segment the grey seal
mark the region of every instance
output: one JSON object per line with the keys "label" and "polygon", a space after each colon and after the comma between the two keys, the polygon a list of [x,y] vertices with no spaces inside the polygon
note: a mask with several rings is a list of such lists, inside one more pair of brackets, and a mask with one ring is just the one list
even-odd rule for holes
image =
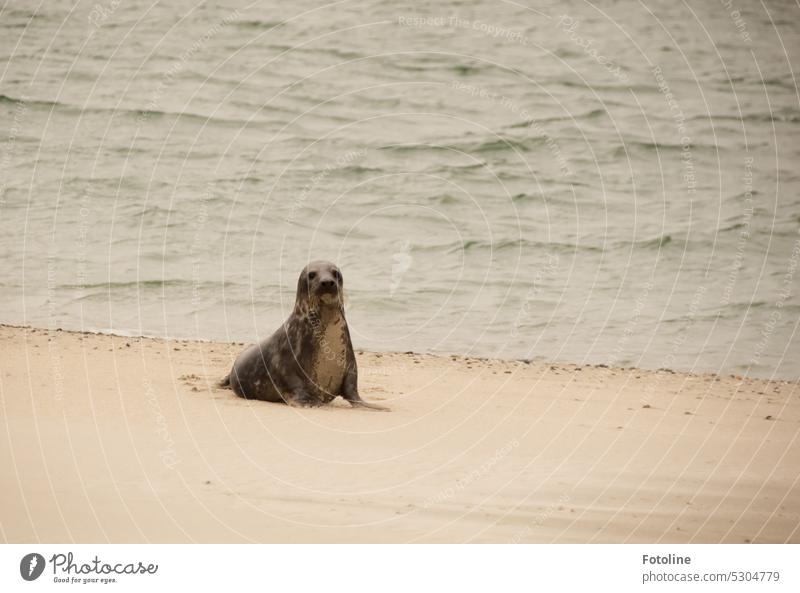
{"label": "grey seal", "polygon": [[313,261],[303,269],[298,279],[295,306],[288,319],[268,338],[245,349],[235,360],[229,375],[220,381],[220,386],[229,387],[242,398],[274,402],[284,402],[292,406],[315,407],[325,405],[340,395],[353,406],[382,410],[389,409],[362,400],[357,389],[358,370],[343,306],[344,289],[343,277],[338,267],[332,263],[324,261]]}

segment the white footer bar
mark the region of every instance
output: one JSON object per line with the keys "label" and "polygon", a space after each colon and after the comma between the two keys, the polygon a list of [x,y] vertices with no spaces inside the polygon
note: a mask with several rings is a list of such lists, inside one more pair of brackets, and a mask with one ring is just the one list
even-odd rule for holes
{"label": "white footer bar", "polygon": [[201,591],[220,590],[306,591],[332,593],[437,591],[482,592],[523,592],[564,590],[611,591],[800,591],[800,547],[796,545],[352,545],[69,545],[7,544],[0,547],[0,591],[167,591],[174,592],[197,586]]}

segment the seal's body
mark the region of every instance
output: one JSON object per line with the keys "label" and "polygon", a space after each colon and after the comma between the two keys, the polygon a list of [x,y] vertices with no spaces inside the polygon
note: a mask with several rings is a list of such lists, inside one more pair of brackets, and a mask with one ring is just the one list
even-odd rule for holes
{"label": "seal's body", "polygon": [[231,388],[240,397],[307,407],[324,405],[340,395],[353,405],[379,409],[385,408],[364,402],[359,396],[357,386],[357,367],[343,308],[343,278],[337,267],[333,263],[317,261],[309,264],[300,274],[294,310],[284,324],[269,338],[244,350],[235,360],[231,372],[220,384]]}

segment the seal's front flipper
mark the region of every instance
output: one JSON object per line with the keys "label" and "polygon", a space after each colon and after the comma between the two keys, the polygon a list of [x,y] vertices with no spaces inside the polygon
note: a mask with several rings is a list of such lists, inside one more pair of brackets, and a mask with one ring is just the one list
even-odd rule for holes
{"label": "seal's front flipper", "polygon": [[324,402],[313,396],[304,390],[298,390],[293,392],[287,393],[282,396],[285,402],[292,407],[304,407],[302,408],[318,407],[322,406]]}
{"label": "seal's front flipper", "polygon": [[230,378],[230,373],[223,378],[217,382],[217,386],[223,388],[229,388],[231,387]]}
{"label": "seal's front flipper", "polygon": [[367,402],[356,396],[356,398],[346,398],[353,408],[360,407],[376,410],[383,411],[390,411],[390,408],[383,406]]}
{"label": "seal's front flipper", "polygon": [[369,409],[384,411],[391,411],[386,407],[366,402],[360,397],[357,387],[357,368],[354,353],[349,336],[349,331],[346,331],[347,345],[347,352],[350,360],[340,394],[344,399],[350,403],[352,407],[363,407]]}

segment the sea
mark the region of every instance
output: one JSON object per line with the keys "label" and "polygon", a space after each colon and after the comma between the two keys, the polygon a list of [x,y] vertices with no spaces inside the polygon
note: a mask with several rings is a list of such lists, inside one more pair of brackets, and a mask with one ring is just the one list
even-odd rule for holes
{"label": "sea", "polygon": [[800,7],[791,1],[512,1],[496,0],[283,2],[107,0],[9,0],[0,14],[0,323],[188,339],[252,342],[270,335],[292,310],[298,273],[309,260],[332,260],[343,270],[350,330],[356,348],[716,373],[792,380],[800,377],[800,95],[795,70],[800,64]]}

